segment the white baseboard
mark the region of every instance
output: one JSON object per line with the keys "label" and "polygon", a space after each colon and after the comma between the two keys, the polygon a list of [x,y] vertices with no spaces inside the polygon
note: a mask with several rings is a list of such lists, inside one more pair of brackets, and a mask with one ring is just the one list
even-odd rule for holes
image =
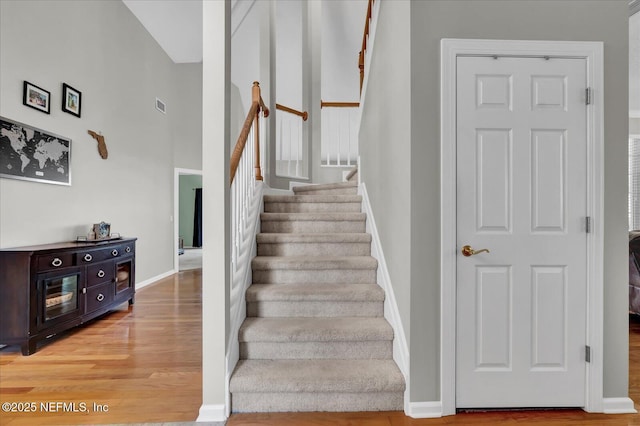
{"label": "white baseboard", "polygon": [[224,422],[228,419],[225,414],[226,413],[226,409],[224,404],[211,404],[207,405],[205,404],[200,407],[199,411],[199,415],[195,422]]}
{"label": "white baseboard", "polygon": [[621,398],[603,398],[603,412],[606,414],[622,414],[637,413],[637,411],[634,407],[634,401],[627,397],[623,397]]}
{"label": "white baseboard", "polygon": [[426,402],[410,402],[405,410],[407,415],[413,418],[437,418],[442,417],[442,403],[439,401],[428,401]]}
{"label": "white baseboard", "polygon": [[137,291],[143,288],[160,280],[170,276],[176,273],[176,271],[174,270],[170,270],[166,272],[141,282],[137,282],[135,286],[136,290]]}
{"label": "white baseboard", "polygon": [[[378,232],[365,184],[361,183],[358,188],[358,192],[362,197],[362,212],[367,214],[366,227],[366,231],[372,235],[371,251],[371,255],[378,260],[377,281],[380,286],[384,289],[386,295],[384,305],[384,317],[390,324],[394,330],[393,351],[393,358],[405,378],[407,385],[409,381],[409,350],[394,292]],[[405,392],[405,400],[408,400],[409,388]]]}

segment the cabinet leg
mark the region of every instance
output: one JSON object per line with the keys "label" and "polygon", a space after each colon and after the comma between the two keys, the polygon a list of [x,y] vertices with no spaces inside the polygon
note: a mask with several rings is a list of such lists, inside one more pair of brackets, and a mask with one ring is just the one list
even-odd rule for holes
{"label": "cabinet leg", "polygon": [[133,305],[134,305],[135,301],[135,296],[132,296],[129,300],[129,302],[128,300],[130,306]]}
{"label": "cabinet leg", "polygon": [[32,354],[36,352],[36,348],[37,344],[35,340],[30,340],[21,345],[21,351],[23,356],[27,356]]}

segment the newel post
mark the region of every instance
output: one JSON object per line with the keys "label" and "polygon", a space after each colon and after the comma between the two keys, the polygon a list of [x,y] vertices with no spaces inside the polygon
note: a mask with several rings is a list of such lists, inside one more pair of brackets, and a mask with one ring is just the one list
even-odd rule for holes
{"label": "newel post", "polygon": [[252,103],[258,103],[258,107],[256,111],[256,115],[254,123],[254,148],[255,154],[254,159],[255,179],[259,181],[264,180],[261,174],[260,159],[260,142],[259,123],[259,119],[261,108],[261,93],[259,85],[259,82],[255,81],[254,80],[252,90]]}

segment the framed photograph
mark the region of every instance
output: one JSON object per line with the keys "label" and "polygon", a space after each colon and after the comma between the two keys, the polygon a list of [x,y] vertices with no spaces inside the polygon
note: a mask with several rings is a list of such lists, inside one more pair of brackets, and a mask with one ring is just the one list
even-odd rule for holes
{"label": "framed photograph", "polygon": [[81,92],[73,88],[65,83],[63,83],[62,110],[75,116],[80,117],[81,115]]}
{"label": "framed photograph", "polygon": [[51,113],[50,112],[50,92],[43,89],[31,83],[24,81],[23,90],[23,104],[30,107],[38,110],[47,114]]}
{"label": "framed photograph", "polygon": [[71,186],[71,140],[53,133],[5,118],[0,117],[0,177]]}

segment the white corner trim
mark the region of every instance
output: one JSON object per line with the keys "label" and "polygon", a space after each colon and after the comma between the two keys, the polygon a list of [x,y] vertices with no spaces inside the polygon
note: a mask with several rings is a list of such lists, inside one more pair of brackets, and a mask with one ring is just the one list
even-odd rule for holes
{"label": "white corner trim", "polygon": [[635,409],[633,400],[627,397],[620,398],[603,398],[603,412],[606,414],[624,414],[637,413],[637,410]]}
{"label": "white corner trim", "polygon": [[[366,214],[366,231],[372,235],[371,255],[378,260],[377,278],[377,282],[383,289],[386,295],[384,303],[384,317],[390,324],[394,330],[393,351],[393,358],[405,378],[406,383],[408,383],[409,373],[409,350],[399,311],[390,277],[371,206],[365,184],[361,183],[358,188],[359,195],[362,195],[362,212]],[[405,393],[405,401],[408,401],[409,387],[407,386]]]}
{"label": "white corner trim", "polygon": [[195,422],[226,422],[227,418],[225,414],[226,409],[224,404],[205,404],[200,407],[198,417]]}
{"label": "white corner trim", "polygon": [[426,402],[411,402],[406,413],[409,416],[413,418],[435,418],[442,417],[442,403],[439,401],[428,401]]}
{"label": "white corner trim", "polygon": [[136,291],[137,291],[145,287],[155,283],[160,280],[170,276],[176,273],[176,271],[174,270],[169,270],[169,271],[148,279],[141,282],[137,282],[135,285]]}
{"label": "white corner trim", "polygon": [[603,186],[604,154],[603,106],[604,92],[603,42],[457,39],[442,39],[440,55],[441,94],[441,142],[441,201],[441,328],[440,332],[441,386],[440,394],[443,415],[456,414],[456,261],[457,257],[456,214],[456,58],[461,55],[554,56],[562,57],[585,58],[587,62],[587,86],[592,88],[595,102],[587,109],[588,141],[588,188],[587,215],[593,218],[594,226],[587,243],[588,271],[587,343],[592,349],[592,362],[588,364],[587,373],[585,412],[603,412],[603,358],[604,308],[603,303],[604,283],[603,265],[604,221]]}

